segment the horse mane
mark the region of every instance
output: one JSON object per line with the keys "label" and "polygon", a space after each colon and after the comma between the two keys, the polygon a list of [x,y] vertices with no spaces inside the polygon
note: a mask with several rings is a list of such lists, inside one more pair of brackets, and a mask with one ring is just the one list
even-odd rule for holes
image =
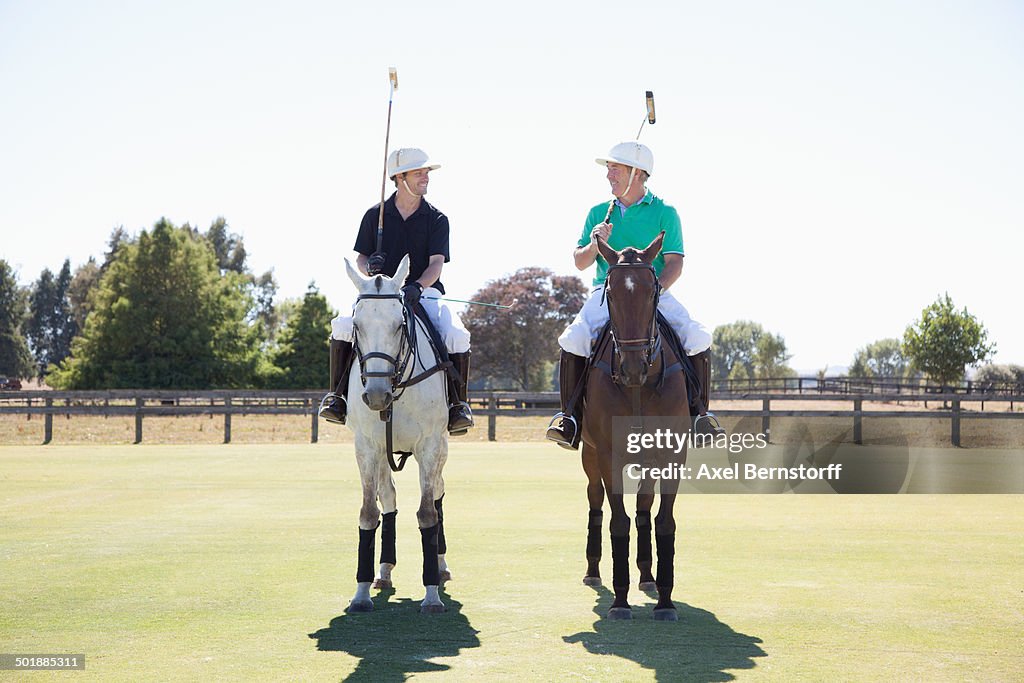
{"label": "horse mane", "polygon": [[619,252],[619,259],[618,263],[623,264],[635,264],[644,262],[642,258],[643,254],[642,250],[637,249],[633,247],[628,247]]}

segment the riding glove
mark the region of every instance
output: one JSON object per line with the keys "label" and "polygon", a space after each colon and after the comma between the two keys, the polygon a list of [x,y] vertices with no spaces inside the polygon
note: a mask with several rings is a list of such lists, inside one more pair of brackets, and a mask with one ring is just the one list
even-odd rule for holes
{"label": "riding glove", "polygon": [[367,262],[367,271],[370,276],[374,276],[381,273],[384,268],[386,258],[386,254],[382,252],[375,252],[369,256]]}
{"label": "riding glove", "polygon": [[422,285],[418,282],[415,281],[402,288],[402,292],[404,300],[404,304],[409,307],[413,307],[419,300],[423,290]]}

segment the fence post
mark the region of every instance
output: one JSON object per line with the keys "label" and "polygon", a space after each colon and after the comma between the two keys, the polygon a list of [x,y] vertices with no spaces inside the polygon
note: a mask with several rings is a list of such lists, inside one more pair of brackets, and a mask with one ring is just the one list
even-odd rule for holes
{"label": "fence post", "polygon": [[960,420],[960,399],[953,399],[952,404],[951,433],[951,437],[952,445],[956,447],[961,447]]}
{"label": "fence post", "polygon": [[854,443],[859,445],[862,444],[862,399],[856,398],[858,399],[854,399],[854,420],[853,433]]}
{"label": "fence post", "polygon": [[224,418],[224,439],[223,443],[228,444],[231,442],[231,412],[232,401],[231,397],[225,397],[224,402],[225,409]]}
{"label": "fence post", "polygon": [[311,443],[318,443],[318,419],[319,417],[317,408],[311,402],[310,404],[312,408],[311,415],[312,415],[311,422]]}
{"label": "fence post", "polygon": [[53,423],[52,404],[53,406],[52,398],[45,398],[45,404],[47,411],[44,417],[44,439],[43,444],[49,444],[52,440]]}
{"label": "fence post", "polygon": [[488,398],[488,408],[490,412],[488,416],[488,441],[496,441],[496,413],[498,405],[497,397],[492,393]]}
{"label": "fence post", "polygon": [[143,417],[142,411],[143,403],[143,399],[140,397],[136,397],[135,402],[136,406],[135,419],[135,439],[134,443],[138,444],[142,442],[143,434],[143,429],[142,425]]}
{"label": "fence post", "polygon": [[766,398],[763,401],[762,426],[762,433],[768,436],[770,428],[770,399]]}

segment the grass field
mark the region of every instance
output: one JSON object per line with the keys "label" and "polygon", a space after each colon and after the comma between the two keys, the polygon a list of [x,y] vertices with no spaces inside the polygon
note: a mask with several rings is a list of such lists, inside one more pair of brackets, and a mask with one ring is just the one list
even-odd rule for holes
{"label": "grass field", "polygon": [[546,444],[453,442],[447,471],[446,526],[453,577],[444,594],[449,613],[432,617],[419,614],[419,536],[415,531],[416,474],[400,472],[396,589],[378,596],[373,614],[347,616],[342,612],[354,589],[358,479],[350,445],[0,446],[0,653],[85,653],[85,672],[0,672],[0,680],[141,680],[399,681],[409,677],[443,680],[725,681],[730,680],[1022,680],[1021,625],[1024,621],[1024,496],[998,495],[692,495],[679,497],[676,597],[682,619],[674,624],[651,620],[652,600],[634,589],[635,621],[611,622],[599,618],[610,603],[610,593],[581,585],[586,518],[584,479],[576,456]]}

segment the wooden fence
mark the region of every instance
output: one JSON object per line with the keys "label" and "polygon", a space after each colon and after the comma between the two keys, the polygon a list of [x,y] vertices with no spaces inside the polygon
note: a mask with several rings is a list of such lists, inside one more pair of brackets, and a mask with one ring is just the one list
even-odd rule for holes
{"label": "wooden fence", "polygon": [[[0,391],[0,414],[43,415],[43,444],[53,441],[53,415],[135,416],[135,444],[143,441],[145,417],[168,416],[223,415],[224,443],[230,443],[232,415],[304,415],[310,418],[310,442],[317,443],[319,422],[317,411],[322,392],[302,391],[258,391],[254,390],[178,391],[113,390],[109,391]],[[773,417],[840,417],[852,420],[854,441],[861,444],[863,418],[947,419],[950,423],[950,443],[955,446],[961,446],[961,423],[962,419],[1024,419],[1024,412],[1013,411],[1014,402],[1024,401],[1023,395],[972,394],[969,398],[957,393],[943,394],[927,393],[899,395],[898,401],[916,402],[941,401],[950,407],[939,410],[864,410],[864,403],[892,402],[897,397],[877,394],[815,393],[748,393],[712,394],[712,400],[733,399],[761,401],[761,409],[714,411],[721,417],[761,417],[763,433],[768,433]],[[559,400],[556,392],[470,392],[475,417],[487,417],[488,440],[496,441],[497,417],[552,416],[557,409]],[[804,410],[778,409],[779,402],[835,401],[852,403],[852,410]],[[984,402],[1009,404],[1009,410],[984,411]],[[982,410],[964,410],[964,401],[981,402]]]}

